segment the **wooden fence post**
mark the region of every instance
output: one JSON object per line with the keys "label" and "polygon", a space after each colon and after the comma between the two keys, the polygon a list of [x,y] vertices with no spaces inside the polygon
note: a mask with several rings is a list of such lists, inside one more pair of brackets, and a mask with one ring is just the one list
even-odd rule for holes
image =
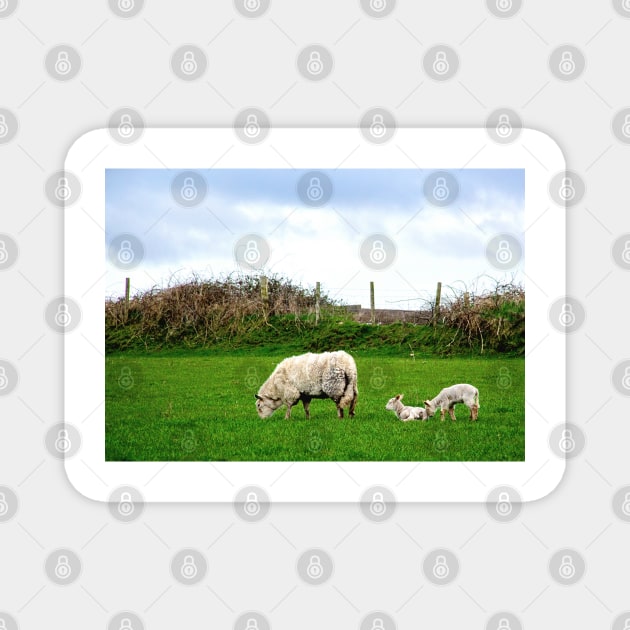
{"label": "wooden fence post", "polygon": [[320,317],[320,281],[316,282],[315,295],[315,325],[318,325]]}
{"label": "wooden fence post", "polygon": [[375,325],[375,303],[374,286],[374,282],[370,280],[370,301],[371,319],[371,323]]}
{"label": "wooden fence post", "polygon": [[435,302],[434,315],[433,325],[435,326],[439,317],[440,313],[440,309],[441,293],[442,283],[438,281],[437,285]]}
{"label": "wooden fence post", "polygon": [[126,276],[125,281],[125,322],[126,322],[128,318],[129,307],[130,301],[130,278]]}
{"label": "wooden fence post", "polygon": [[265,319],[266,319],[268,311],[269,303],[268,282],[268,278],[265,276],[261,276],[260,280],[261,284],[261,296],[263,304],[263,311]]}

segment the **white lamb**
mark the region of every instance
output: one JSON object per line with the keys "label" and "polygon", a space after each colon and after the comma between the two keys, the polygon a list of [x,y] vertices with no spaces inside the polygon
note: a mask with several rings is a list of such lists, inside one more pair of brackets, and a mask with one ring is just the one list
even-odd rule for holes
{"label": "white lamb", "polygon": [[441,413],[441,420],[444,421],[445,410],[448,410],[451,420],[455,421],[454,406],[458,403],[464,403],[470,410],[470,419],[476,421],[478,416],[479,402],[479,392],[477,388],[468,384],[458,384],[442,389],[438,395],[431,400],[424,401],[425,408],[429,417],[434,415],[438,407],[440,407]]}
{"label": "white lamb", "polygon": [[395,397],[390,399],[386,405],[385,409],[394,411],[399,420],[403,421],[416,420],[427,420],[427,415],[426,410],[422,407],[415,407],[403,405],[402,401],[403,393]]}
{"label": "white lamb", "polygon": [[358,395],[357,384],[357,370],[354,358],[344,351],[318,353],[308,353],[287,358],[280,362],[255,396],[258,415],[262,418],[267,418],[283,405],[287,406],[285,419],[291,418],[291,408],[301,400],[304,407],[306,418],[310,418],[310,401],[315,398],[323,399],[330,398],[337,404],[337,416],[343,419],[343,409],[349,406],[349,415],[353,417]]}

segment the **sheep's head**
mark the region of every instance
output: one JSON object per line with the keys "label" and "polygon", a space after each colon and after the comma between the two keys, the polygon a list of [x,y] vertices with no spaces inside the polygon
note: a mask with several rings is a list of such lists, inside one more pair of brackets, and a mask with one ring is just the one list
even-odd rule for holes
{"label": "sheep's head", "polygon": [[282,400],[274,399],[267,397],[260,396],[259,394],[255,394],[256,400],[256,406],[257,412],[260,418],[267,418],[271,416],[277,408],[278,409],[282,404]]}
{"label": "sheep's head", "polygon": [[431,401],[425,399],[424,404],[425,410],[427,414],[427,417],[432,417],[435,413],[435,408],[431,403]]}
{"label": "sheep's head", "polygon": [[404,394],[400,394],[395,397],[390,399],[387,403],[385,409],[387,410],[391,410],[395,411],[396,409],[396,404],[397,402],[402,400]]}

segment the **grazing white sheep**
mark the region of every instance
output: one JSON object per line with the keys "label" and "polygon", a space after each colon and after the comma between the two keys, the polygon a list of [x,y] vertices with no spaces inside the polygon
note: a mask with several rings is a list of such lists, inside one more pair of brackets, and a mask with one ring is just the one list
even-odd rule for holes
{"label": "grazing white sheep", "polygon": [[344,351],[318,353],[308,353],[287,358],[280,362],[255,396],[258,415],[263,419],[272,415],[274,411],[283,405],[287,406],[285,419],[291,418],[291,408],[301,400],[303,404],[306,417],[310,418],[310,401],[315,398],[323,399],[330,398],[337,404],[337,416],[343,419],[343,409],[349,406],[349,415],[353,417],[358,395],[357,384],[357,370],[354,358]]}
{"label": "grazing white sheep", "polygon": [[454,412],[455,403],[464,403],[470,410],[470,419],[476,421],[478,417],[479,401],[479,392],[477,388],[468,384],[457,384],[452,386],[442,389],[438,395],[431,400],[424,401],[425,408],[429,417],[434,415],[438,407],[440,407],[441,413],[441,420],[444,421],[445,410],[448,410],[451,420],[456,420]]}
{"label": "grazing white sheep", "polygon": [[426,410],[422,407],[417,407],[407,406],[402,403],[403,394],[400,394],[395,397],[390,399],[386,405],[385,409],[394,411],[399,420],[403,421],[416,420],[427,420],[427,415]]}

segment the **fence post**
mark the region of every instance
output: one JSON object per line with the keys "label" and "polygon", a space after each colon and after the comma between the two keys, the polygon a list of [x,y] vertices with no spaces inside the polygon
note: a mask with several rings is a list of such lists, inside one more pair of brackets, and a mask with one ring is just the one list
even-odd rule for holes
{"label": "fence post", "polygon": [[318,281],[315,288],[315,325],[318,325],[320,317],[320,282]]}
{"label": "fence post", "polygon": [[130,301],[130,278],[126,276],[125,281],[125,322],[126,322],[128,318],[129,307]]}
{"label": "fence post", "polygon": [[468,291],[467,290],[464,294],[464,305],[465,309],[468,309],[470,305],[470,296]]}
{"label": "fence post", "polygon": [[437,285],[435,302],[434,315],[433,325],[435,326],[439,317],[440,313],[440,309],[441,293],[442,283],[438,281]]}
{"label": "fence post", "polygon": [[268,278],[265,276],[261,276],[260,280],[261,284],[261,296],[263,304],[263,313],[266,320],[268,310],[269,303],[268,284]]}
{"label": "fence post", "polygon": [[375,303],[374,286],[374,282],[370,280],[370,301],[371,319],[371,323],[375,325]]}

